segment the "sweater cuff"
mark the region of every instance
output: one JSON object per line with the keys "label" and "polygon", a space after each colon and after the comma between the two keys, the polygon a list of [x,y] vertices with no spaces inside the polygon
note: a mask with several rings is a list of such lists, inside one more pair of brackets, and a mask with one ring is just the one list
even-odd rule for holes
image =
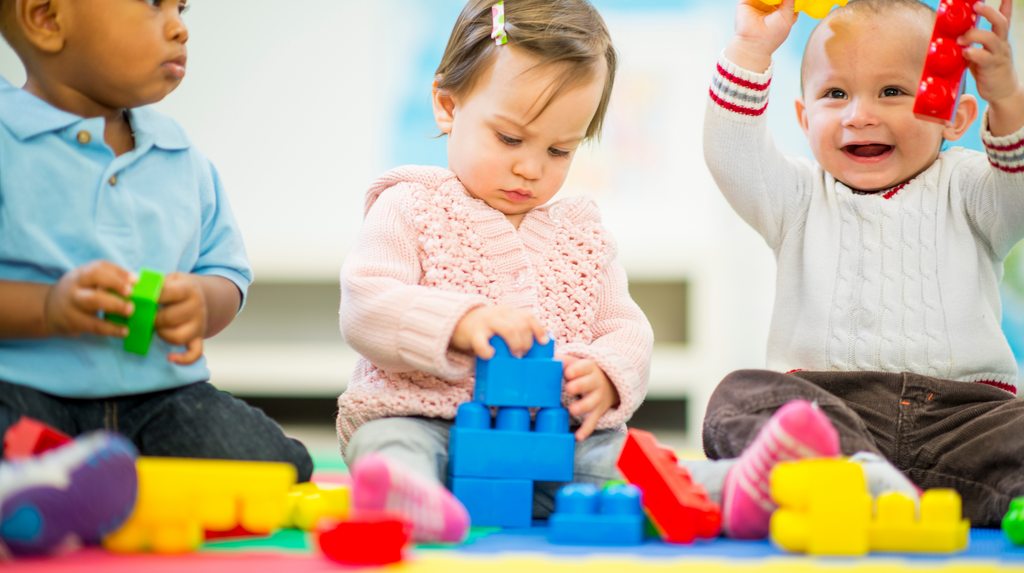
{"label": "sweater cuff", "polygon": [[764,73],[757,73],[741,68],[726,58],[723,52],[719,59],[710,90],[710,99],[722,110],[743,116],[752,117],[758,117],[763,115],[767,109],[769,92],[774,63],[774,61]]}
{"label": "sweater cuff", "polygon": [[999,170],[1009,173],[1024,173],[1024,127],[1009,136],[995,137],[990,133],[988,119],[988,113],[987,109],[982,118],[981,137],[987,153],[990,164]]}
{"label": "sweater cuff", "polygon": [[[579,343],[572,343],[556,348],[556,354],[563,354],[583,359],[593,360],[604,372],[618,392],[620,404],[604,413],[598,422],[596,429],[615,429],[627,422],[642,403],[645,394],[646,380],[641,380],[634,366],[625,358],[610,348],[597,347]],[[563,403],[567,406],[572,402],[576,401],[577,397],[563,393]]]}
{"label": "sweater cuff", "polygon": [[473,356],[449,349],[451,337],[458,322],[469,310],[488,305],[487,297],[429,289],[414,300],[402,316],[397,342],[399,357],[412,367],[448,380],[458,380],[471,375],[475,361]]}

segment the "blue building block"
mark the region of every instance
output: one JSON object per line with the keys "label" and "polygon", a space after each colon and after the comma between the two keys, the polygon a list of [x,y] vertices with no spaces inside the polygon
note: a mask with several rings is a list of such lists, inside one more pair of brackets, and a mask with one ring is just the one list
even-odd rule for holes
{"label": "blue building block", "polygon": [[546,346],[535,343],[523,358],[514,358],[505,342],[500,336],[493,336],[489,342],[495,350],[494,356],[488,360],[477,358],[474,399],[490,406],[555,408],[561,405],[563,366],[561,361],[554,360],[554,340],[550,339]]}
{"label": "blue building block", "polygon": [[533,483],[528,480],[468,478],[455,476],[451,478],[451,489],[456,498],[462,502],[470,516],[471,526],[518,527],[530,527],[532,523],[533,493]]}
{"label": "blue building block", "polygon": [[461,477],[520,479],[539,481],[572,481],[574,472],[575,436],[568,432],[568,412],[563,408],[548,408],[537,411],[534,431],[530,431],[530,414],[527,408],[499,408],[495,428],[491,428],[491,410],[479,402],[466,402],[459,407],[455,424],[451,429],[449,441],[449,471],[451,475]]}
{"label": "blue building block", "polygon": [[593,484],[575,483],[562,487],[556,495],[556,509],[549,519],[548,539],[551,543],[589,545],[637,545],[643,542],[645,516],[642,510],[640,489],[633,485],[614,485],[601,491]]}

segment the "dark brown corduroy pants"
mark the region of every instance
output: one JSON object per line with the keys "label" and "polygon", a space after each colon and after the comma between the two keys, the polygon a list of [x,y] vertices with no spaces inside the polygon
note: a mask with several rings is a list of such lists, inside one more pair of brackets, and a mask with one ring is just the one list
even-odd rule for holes
{"label": "dark brown corduroy pants", "polygon": [[957,382],[908,373],[860,372],[796,372],[789,374],[759,370],[740,370],[725,377],[711,397],[703,429],[704,450],[710,459],[735,458],[742,452],[773,413],[785,403],[798,398],[817,402],[839,432],[842,451],[847,456],[863,450],[882,454],[921,488],[953,488],[963,496],[964,514],[976,527],[998,527],[1012,497],[1024,496],[1024,403],[1009,392],[981,383]]}

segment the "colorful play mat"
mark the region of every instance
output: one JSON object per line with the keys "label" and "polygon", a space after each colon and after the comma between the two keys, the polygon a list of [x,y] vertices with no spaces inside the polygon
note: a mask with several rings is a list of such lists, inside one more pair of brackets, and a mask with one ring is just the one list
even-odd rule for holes
{"label": "colorful play mat", "polygon": [[[656,540],[632,547],[567,546],[547,543],[545,523],[539,520],[530,529],[473,528],[468,539],[458,546],[422,545],[408,548],[406,561],[383,569],[414,573],[544,573],[550,571],[605,573],[678,571],[728,573],[763,571],[771,573],[850,572],[943,572],[1024,571],[1024,548],[1013,547],[998,530],[973,529],[968,550],[954,555],[873,554],[862,558],[826,558],[787,554],[765,541],[750,542],[722,539],[699,541],[692,545],[669,545]],[[267,538],[225,540],[208,543],[195,553],[175,556],[145,555],[117,555],[93,548],[55,557],[0,563],[2,573],[80,573],[89,572],[118,573],[229,573],[233,572],[258,573],[280,572],[299,573],[343,570],[348,569],[321,556],[310,534],[295,530],[282,530]],[[346,482],[346,471],[336,451],[315,456],[318,470],[313,481]]]}

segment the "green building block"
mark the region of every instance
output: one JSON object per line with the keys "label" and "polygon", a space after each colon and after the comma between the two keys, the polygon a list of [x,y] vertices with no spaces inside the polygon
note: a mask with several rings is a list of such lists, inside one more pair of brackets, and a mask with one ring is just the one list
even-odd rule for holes
{"label": "green building block", "polygon": [[1011,541],[1016,545],[1024,545],[1024,497],[1019,497],[1012,500],[1010,504],[1009,509],[1002,522],[1002,530]]}
{"label": "green building block", "polygon": [[133,315],[128,318],[110,314],[105,317],[110,322],[128,326],[129,331],[124,343],[124,350],[141,355],[146,355],[150,345],[154,330],[155,319],[158,307],[158,303],[164,280],[163,274],[153,270],[143,268],[129,298],[136,306]]}

